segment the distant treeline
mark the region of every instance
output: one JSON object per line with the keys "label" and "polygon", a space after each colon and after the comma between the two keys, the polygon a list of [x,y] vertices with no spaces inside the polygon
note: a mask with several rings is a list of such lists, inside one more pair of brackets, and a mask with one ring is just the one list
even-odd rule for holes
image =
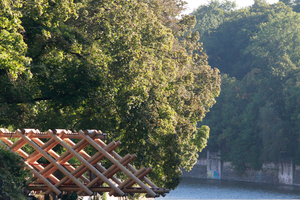
{"label": "distant treeline", "polygon": [[200,34],[200,39],[209,58],[208,60],[210,65],[219,69],[222,74],[221,94],[212,110],[200,124],[208,125],[211,129],[208,149],[220,150],[222,160],[231,161],[237,170],[243,171],[248,168],[260,169],[263,163],[272,162],[276,163],[282,160],[300,164],[300,29],[300,0],[289,1],[285,0],[271,5],[262,0],[256,0],[253,6],[245,8],[237,9],[234,2],[213,0],[209,5],[201,6],[192,14],[196,15],[197,23],[195,28]]}

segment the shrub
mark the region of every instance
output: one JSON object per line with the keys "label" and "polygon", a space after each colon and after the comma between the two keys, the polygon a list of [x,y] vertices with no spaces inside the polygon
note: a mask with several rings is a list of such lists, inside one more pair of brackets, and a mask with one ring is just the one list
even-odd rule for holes
{"label": "shrub", "polygon": [[22,199],[23,194],[22,193],[23,189],[26,187],[27,183],[28,177],[30,177],[30,171],[26,169],[21,157],[9,151],[4,149],[0,146],[0,199],[1,199],[6,196],[10,196],[13,199]]}

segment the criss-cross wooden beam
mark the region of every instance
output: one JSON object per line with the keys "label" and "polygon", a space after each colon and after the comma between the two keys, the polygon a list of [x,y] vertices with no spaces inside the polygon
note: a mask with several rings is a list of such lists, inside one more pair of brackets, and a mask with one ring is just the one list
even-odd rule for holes
{"label": "criss-cross wooden beam", "polygon": [[19,130],[15,131],[31,146],[37,151],[42,154],[45,158],[59,169],[62,173],[71,178],[74,183],[79,187],[85,191],[88,195],[92,195],[94,193],[91,191],[84,185],[78,180],[74,177],[64,168],[59,164],[50,156],[45,152],[36,144],[28,137],[25,135]]}
{"label": "criss-cross wooden beam", "polygon": [[79,131],[78,133],[93,146],[99,151],[104,154],[106,158],[108,158],[111,162],[115,164],[127,175],[131,178],[149,194],[153,197],[157,196],[156,195],[153,191],[140,180],[137,178],[128,170],[116,160],[101,147],[99,145],[98,146],[96,142],[86,135],[85,134],[83,131]]}
{"label": "criss-cross wooden beam", "polygon": [[[54,159],[58,159],[60,157],[56,152],[51,149],[51,150],[48,151],[48,152]],[[67,162],[65,162],[64,165],[68,170],[72,172],[73,171],[76,169]],[[41,147],[45,144],[41,141],[41,140],[37,138],[33,138],[32,140]],[[86,183],[89,183],[90,182],[85,176],[81,175],[80,174],[79,178]]]}
{"label": "criss-cross wooden beam", "polygon": [[[148,184],[153,188],[158,188],[158,186],[157,186],[147,178],[145,177],[141,180],[146,181],[144,182]],[[101,146],[102,148],[106,146],[106,145],[102,140],[96,139],[95,138],[95,142]],[[134,173],[138,171],[130,164],[128,164],[128,169],[132,172]],[[113,156],[117,159],[119,159],[117,160],[121,159],[121,156],[119,155],[114,151],[112,151],[111,154]]]}
{"label": "criss-cross wooden beam", "polygon": [[[97,176],[110,186],[116,192],[121,196],[125,195],[124,194],[124,192],[123,192],[111,182],[102,174],[97,170],[88,162],[80,155],[64,142],[63,141],[63,140],[56,135],[54,135],[52,131],[49,130],[48,132],[50,136],[54,139],[69,152],[81,162],[90,170]],[[90,144],[90,141],[88,140],[94,141],[89,137],[87,136],[83,139],[86,139]],[[72,181],[77,180],[73,175]],[[102,153],[104,152],[107,153],[104,149]],[[86,189],[84,188],[83,188],[81,189]],[[58,166],[60,166],[59,164]],[[86,190],[85,191],[86,193]]]}
{"label": "criss-cross wooden beam", "polygon": [[[104,158],[104,157],[105,156],[100,153],[99,152],[95,154],[92,158],[84,151],[82,150],[78,152],[81,155],[87,160],[90,160],[87,162],[90,162],[93,166],[96,165],[96,169],[99,165],[100,167],[102,166],[97,163]],[[114,144],[113,148],[107,148],[106,151],[109,152],[113,151],[113,150],[121,144],[119,140],[118,142],[111,142]],[[65,142],[72,147],[75,146],[75,142],[74,144],[70,139],[66,138],[68,139],[64,139]],[[83,174],[89,168],[85,167],[75,175],[77,176]],[[117,178],[113,177],[113,180],[116,182],[115,180],[119,181],[118,180]],[[70,183],[71,182],[67,181],[66,184]],[[104,169],[102,172],[103,172],[106,170]]]}
{"label": "criss-cross wooden beam", "polygon": [[[161,195],[163,196],[170,191],[163,188],[159,188],[145,176],[151,172],[152,168],[147,169],[144,167],[139,170],[135,169],[130,163],[136,156],[135,154],[122,157],[114,151],[120,145],[120,141],[115,142],[113,141],[106,145],[102,140],[107,138],[107,134],[103,134],[101,131],[93,130],[80,131],[75,133],[63,129],[49,130],[45,133],[35,129],[25,129],[14,132],[10,132],[6,129],[0,128],[0,146],[4,146],[12,152],[20,154],[24,159],[24,163],[26,168],[30,169],[38,181],[38,185],[32,184],[29,187],[36,191],[41,190],[47,194],[54,193],[59,194],[63,191],[76,191],[79,195],[84,193],[90,195],[94,192],[109,192],[110,195],[118,196],[122,196],[134,193],[146,193],[150,196],[155,197]],[[90,155],[83,150],[87,145],[92,145],[98,151],[94,155]],[[29,155],[22,149],[26,143],[36,150]],[[114,176],[120,171],[129,177],[123,182]],[[107,169],[99,163],[105,158],[113,164]],[[60,155],[53,150],[58,145],[62,147],[67,151]],[[68,161],[74,157],[82,164],[72,166]],[[61,172],[66,176],[59,179],[52,174],[57,170]],[[39,161],[42,157],[48,160],[49,164],[45,167]],[[96,177],[89,179],[85,176],[87,172],[92,172]],[[20,138],[13,143],[9,138]],[[72,139],[81,139],[76,144]],[[110,187],[102,187],[104,182]],[[139,187],[131,187],[136,184]],[[43,138],[48,140],[42,142]],[[81,183],[78,179],[81,179]]]}
{"label": "criss-cross wooden beam", "polygon": [[[25,159],[29,157],[29,155],[21,149],[16,150],[18,151],[14,151],[23,157]],[[35,168],[36,168],[40,171],[41,171],[45,168],[37,162],[33,162],[32,164],[33,164]],[[55,183],[59,182],[59,178],[58,180],[54,175],[51,174],[49,177],[51,181],[53,181]],[[12,146],[13,142],[6,138],[1,138],[6,144],[10,146],[11,144]],[[28,163],[27,161],[26,163]]]}
{"label": "criss-cross wooden beam", "polygon": [[[106,170],[106,171],[102,174],[108,178],[112,177],[113,175],[119,171],[121,170],[117,168],[118,167],[114,165],[112,166]],[[136,158],[136,155],[131,156],[128,154],[118,162],[122,163],[121,164],[125,166],[126,165],[134,159]],[[96,178],[88,184],[87,185],[88,188],[90,188],[100,180],[98,176],[97,178]],[[77,194],[79,195],[83,193],[83,190],[80,190]],[[99,185],[103,184],[104,181],[102,179],[99,184]]]}
{"label": "criss-cross wooden beam", "polygon": [[[103,158],[99,156],[98,158],[94,160],[91,164],[96,166],[95,167],[101,171],[102,173],[106,171],[106,170],[103,166],[98,163],[99,161],[103,159]],[[82,150],[81,151],[77,152],[81,155],[87,160],[91,158],[87,153]],[[69,145],[72,147],[75,146],[75,143],[68,138],[64,138],[64,141]],[[118,184],[118,185],[122,183],[115,177],[113,175],[111,178],[114,182]],[[116,147],[120,145],[122,143],[119,141],[116,142],[117,146]],[[112,149],[106,152],[112,153],[110,152],[114,150],[115,149]]]}
{"label": "criss-cross wooden beam", "polygon": [[[76,168],[76,169],[73,173],[72,171],[72,175],[76,177],[87,171],[87,169],[85,165],[83,164]],[[97,153],[89,159],[88,158],[87,162],[92,163],[93,163],[93,161],[97,158],[99,159],[105,157],[100,153],[99,152]],[[117,144],[114,142],[112,142],[108,145],[107,146],[106,150],[109,151],[110,151],[118,146],[118,142]],[[68,181],[68,179],[62,179],[61,181],[62,183],[66,182],[66,184],[70,184],[66,181]]]}

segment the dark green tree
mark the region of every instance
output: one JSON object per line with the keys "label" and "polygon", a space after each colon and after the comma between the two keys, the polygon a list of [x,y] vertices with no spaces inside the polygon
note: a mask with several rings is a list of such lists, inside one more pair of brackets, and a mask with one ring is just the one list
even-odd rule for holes
{"label": "dark green tree", "polygon": [[15,200],[20,199],[25,199],[23,192],[27,185],[27,181],[30,177],[30,171],[25,169],[25,166],[23,162],[21,157],[11,152],[4,147],[0,145],[0,198],[2,199],[5,197],[10,197]]}
{"label": "dark green tree", "polygon": [[[178,185],[182,168],[191,169],[197,160],[198,152],[205,146],[208,135],[208,128],[197,130],[196,125],[205,115],[214,104],[220,90],[220,82],[219,71],[207,65],[207,57],[202,51],[198,33],[192,31],[196,21],[194,16],[184,16],[180,19],[176,19],[185,4],[181,1],[128,1],[122,0],[112,1],[69,1],[19,0],[20,6],[9,5],[12,9],[23,14],[19,17],[24,30],[21,35],[27,46],[26,57],[32,59],[29,66],[31,77],[27,76],[12,81],[8,79],[3,83],[16,85],[11,90],[17,94],[1,101],[3,111],[0,117],[0,125],[5,126],[11,125],[17,128],[32,127],[42,130],[61,128],[77,130],[82,129],[99,129],[109,134],[111,140],[122,140],[120,154],[136,153],[138,157],[134,163],[138,167],[146,165],[153,167],[152,179],[159,185],[174,188]],[[17,118],[11,118],[9,112],[12,107]]]}

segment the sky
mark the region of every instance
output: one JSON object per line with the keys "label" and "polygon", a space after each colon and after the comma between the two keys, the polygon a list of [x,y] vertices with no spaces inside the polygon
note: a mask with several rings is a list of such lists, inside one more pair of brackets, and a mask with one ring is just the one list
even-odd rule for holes
{"label": "sky", "polygon": [[[190,13],[199,6],[204,4],[208,4],[206,3],[210,1],[208,0],[186,0],[184,1],[188,2],[187,9],[184,13],[183,11],[184,14],[188,14]],[[254,0],[237,0],[235,1],[238,7],[238,8],[250,6],[254,4]],[[280,0],[267,0],[267,3],[271,4],[276,3]]]}

